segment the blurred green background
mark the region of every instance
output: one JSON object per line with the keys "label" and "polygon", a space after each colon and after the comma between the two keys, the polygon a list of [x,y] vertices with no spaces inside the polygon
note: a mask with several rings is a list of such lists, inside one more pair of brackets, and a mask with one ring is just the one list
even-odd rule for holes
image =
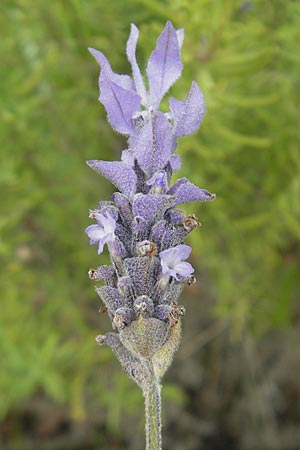
{"label": "blurred green background", "polygon": [[121,371],[109,349],[96,347],[93,336],[111,330],[108,318],[97,313],[100,303],[87,276],[87,269],[107,262],[107,254],[98,256],[85,235],[88,210],[113,193],[112,186],[84,164],[86,159],[118,159],[126,141],[109,129],[103,108],[98,102],[98,67],[87,51],[88,45],[100,49],[109,57],[114,70],[120,73],[130,72],[124,51],[131,21],[140,27],[138,56],[143,68],[166,21],[170,19],[176,28],[185,27],[185,41],[182,53],[184,65],[183,77],[172,87],[171,94],[183,100],[193,78],[197,80],[205,95],[207,114],[199,132],[179,141],[179,153],[184,156],[180,176],[187,176],[195,183],[217,194],[217,200],[210,204],[193,204],[188,210],[196,214],[203,224],[189,239],[198,283],[185,290],[182,301],[188,311],[184,321],[184,338],[171,370],[166,374],[163,394],[164,450],[300,450],[300,309],[299,304],[300,262],[300,134],[299,130],[300,84],[300,2],[291,0],[222,1],[202,0],[81,0],[1,0],[0,7],[0,116],[1,191],[0,242],[0,448],[7,450],[138,450],[144,447],[143,399],[140,391]]}

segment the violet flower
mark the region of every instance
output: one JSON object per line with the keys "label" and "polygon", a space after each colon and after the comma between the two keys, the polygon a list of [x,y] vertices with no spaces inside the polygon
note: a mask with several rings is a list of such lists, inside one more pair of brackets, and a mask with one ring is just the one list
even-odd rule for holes
{"label": "violet flower", "polygon": [[105,216],[105,214],[101,214],[96,212],[94,216],[98,223],[98,224],[88,226],[85,231],[90,239],[90,244],[98,244],[98,254],[102,253],[104,245],[115,240],[115,236],[114,232],[116,227],[116,222],[112,216],[107,212]]}
{"label": "violet flower", "polygon": [[114,73],[106,57],[99,50],[89,49],[100,66],[99,84],[100,92],[99,100],[106,109],[108,120],[114,130],[127,136],[128,148],[123,150],[120,161],[90,160],[87,164],[112,182],[117,189],[110,201],[102,201],[91,215],[98,222],[85,229],[91,244],[98,244],[98,254],[107,243],[112,264],[89,270],[89,277],[96,282],[96,290],[106,307],[115,332],[96,337],[98,344],[110,345],[126,374],[142,388],[145,399],[146,413],[146,450],[161,450],[160,381],[171,362],[180,342],[181,332],[181,318],[185,309],[177,303],[184,284],[192,284],[194,268],[186,261],[192,249],[183,243],[186,237],[198,224],[195,216],[185,214],[177,205],[192,201],[214,201],[215,195],[196,186],[184,177],[172,184],[172,174],[182,166],[180,156],[176,154],[177,138],[195,132],[199,126],[205,113],[205,105],[202,92],[194,80],[185,100],[169,99],[170,112],[159,112],[160,101],[183,71],[180,52],[183,41],[183,29],[175,30],[171,23],[167,22],[148,61],[146,69],[149,89],[145,86],[135,55],[139,32],[136,26],[132,25],[126,49],[127,56],[132,68],[132,77]]}
{"label": "violet flower", "polygon": [[190,263],[183,261],[188,258],[190,254],[192,249],[188,245],[180,244],[176,246],[163,251],[159,253],[162,269],[162,275],[167,277],[169,280],[169,277],[173,277],[175,280],[180,281],[180,277],[187,277],[192,274],[194,270]]}

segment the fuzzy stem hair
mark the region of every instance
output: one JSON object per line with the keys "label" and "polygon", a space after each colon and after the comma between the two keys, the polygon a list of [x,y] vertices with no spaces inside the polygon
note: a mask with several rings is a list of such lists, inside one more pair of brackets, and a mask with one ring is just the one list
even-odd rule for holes
{"label": "fuzzy stem hair", "polygon": [[144,396],[145,400],[145,411],[146,425],[145,429],[146,433],[146,450],[162,450],[161,423],[161,386],[155,378],[153,378],[152,382],[146,385],[143,391]]}

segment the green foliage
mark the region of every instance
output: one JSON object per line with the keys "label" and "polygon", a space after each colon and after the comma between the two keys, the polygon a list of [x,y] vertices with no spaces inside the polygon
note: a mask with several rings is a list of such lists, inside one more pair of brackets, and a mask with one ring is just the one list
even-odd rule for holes
{"label": "green foliage", "polygon": [[[2,34],[0,49],[1,68],[0,125],[1,152],[0,255],[1,264],[0,287],[2,296],[0,320],[0,392],[0,416],[41,392],[69,408],[76,419],[82,419],[87,412],[105,409],[109,428],[116,429],[122,410],[140,407],[136,389],[121,373],[110,379],[115,366],[109,351],[95,348],[93,336],[108,329],[108,320],[97,317],[97,298],[86,276],[87,269],[100,263],[94,248],[89,248],[84,229],[88,223],[87,210],[112,193],[112,186],[84,165],[86,159],[117,159],[125,141],[109,129],[103,109],[97,102],[97,66],[86,50],[89,45],[108,53],[115,71],[124,72],[128,70],[123,51],[131,22],[135,22],[141,29],[140,60],[145,61],[165,21],[169,18],[176,27],[184,27],[186,39],[183,49],[184,76],[172,89],[171,94],[181,99],[193,79],[197,80],[204,93],[207,104],[207,114],[199,132],[183,140],[178,150],[184,156],[181,176],[188,175],[192,181],[218,194],[215,203],[190,208],[203,222],[203,229],[194,231],[190,239],[199,280],[214,301],[216,314],[230,318],[237,336],[246,326],[261,332],[273,327],[296,325],[296,299],[300,277],[300,146],[299,142],[300,34],[300,6],[294,0],[271,2],[267,0],[249,2],[196,0],[178,0],[82,1],[76,0],[58,1],[3,0],[0,7],[0,27]],[[182,401],[181,391],[169,389],[170,398],[178,402]]]}
{"label": "green foliage", "polygon": [[[97,331],[97,305],[95,296],[86,275],[89,266],[98,264],[95,252],[90,251],[84,229],[88,222],[88,208],[110,195],[110,186],[92,174],[85,164],[85,160],[97,157],[110,158],[110,152],[119,153],[121,146],[118,137],[112,136],[97,102],[97,69],[85,48],[92,43],[109,51],[108,28],[99,29],[98,17],[106,13],[109,17],[113,16],[112,6],[106,5],[106,12],[95,3],[82,11],[79,3],[71,2],[65,10],[61,2],[52,2],[49,10],[47,2],[42,2],[28,14],[26,1],[3,3],[0,26],[5,33],[5,39],[0,48],[2,65],[1,78],[1,169],[0,180],[1,188],[0,253],[2,270],[0,276],[2,299],[0,321],[0,351],[1,357],[0,390],[6,393],[0,399],[0,416],[12,406],[41,390],[58,401],[73,405],[75,417],[82,414],[78,396],[82,396],[93,370],[98,371],[101,356],[96,358],[94,336]],[[116,24],[113,45],[117,48],[127,37]]]}

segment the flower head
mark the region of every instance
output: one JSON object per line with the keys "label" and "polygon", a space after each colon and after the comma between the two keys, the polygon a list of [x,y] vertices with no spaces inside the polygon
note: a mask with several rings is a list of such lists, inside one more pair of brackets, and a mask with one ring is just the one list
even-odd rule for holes
{"label": "flower head", "polygon": [[179,281],[178,276],[182,277],[186,277],[192,274],[194,270],[190,263],[183,261],[188,258],[190,254],[192,249],[188,245],[180,244],[175,247],[165,250],[159,253],[161,259],[162,273],[163,276],[171,276]]}
{"label": "flower head", "polygon": [[115,234],[114,234],[116,226],[116,222],[114,218],[107,212],[103,214],[97,212],[93,215],[99,224],[94,224],[87,227],[85,231],[90,239],[90,245],[98,244],[98,254],[102,253],[104,245],[115,240]]}
{"label": "flower head", "polygon": [[[167,369],[179,344],[181,331],[180,322],[183,310],[178,301],[183,285],[192,283],[191,275],[195,269],[186,261],[192,249],[183,243],[186,237],[199,224],[194,216],[187,216],[176,206],[193,201],[207,202],[214,200],[215,195],[198,187],[185,178],[181,178],[172,184],[172,174],[181,167],[181,158],[176,153],[178,137],[194,133],[202,121],[205,111],[204,95],[194,80],[185,100],[170,99],[168,112],[159,111],[159,106],[163,97],[183,72],[180,52],[183,41],[183,30],[176,30],[168,21],[146,65],[147,84],[135,58],[139,31],[133,24],[127,44],[126,53],[132,69],[132,76],[114,73],[106,57],[99,50],[89,49],[100,66],[99,84],[100,92],[99,100],[106,110],[108,119],[114,130],[128,137],[128,146],[122,152],[120,161],[89,160],[87,164],[110,181],[118,191],[113,194],[111,202],[100,202],[100,210],[92,211],[92,217],[98,221],[85,229],[91,244],[98,244],[98,253],[102,253],[104,245],[108,244],[111,261],[111,266],[102,266],[90,272],[90,278],[96,282],[96,290],[106,307],[113,327],[117,332],[101,336],[96,342],[111,346],[126,372],[143,390],[154,373],[158,382]],[[104,286],[98,286],[97,281],[103,282]]]}

